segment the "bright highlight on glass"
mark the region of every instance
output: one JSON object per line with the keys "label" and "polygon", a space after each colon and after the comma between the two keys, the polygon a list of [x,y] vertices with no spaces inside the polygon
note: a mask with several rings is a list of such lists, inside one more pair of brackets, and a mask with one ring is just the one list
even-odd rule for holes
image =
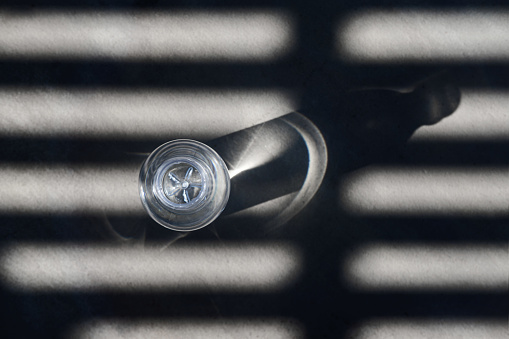
{"label": "bright highlight on glass", "polygon": [[174,245],[162,251],[157,246],[140,248],[98,245],[90,246],[75,244],[62,245],[22,243],[5,247],[0,254],[0,275],[4,283],[17,290],[46,292],[95,291],[120,291],[129,292],[152,291],[162,291],[170,293],[197,291],[238,293],[252,291],[260,291],[269,292],[279,290],[295,281],[300,273],[302,263],[298,249],[286,243],[240,244],[198,244]]}
{"label": "bright highlight on glass", "polygon": [[345,262],[344,274],[349,283],[351,288],[365,290],[389,290],[393,291],[412,290],[446,290],[450,291],[473,290],[505,291],[509,288],[508,277],[509,272],[508,265],[509,254],[507,245],[481,245],[475,244],[458,246],[450,245],[386,244],[374,244],[361,247]]}
{"label": "bright highlight on glass", "polygon": [[45,59],[53,58],[75,60],[157,61],[190,62],[220,61],[225,62],[239,61],[264,62],[280,58],[291,50],[293,42],[293,22],[287,14],[270,11],[222,11],[123,12],[80,11],[76,12],[50,11],[22,11],[18,12],[0,11],[0,58]]}
{"label": "bright highlight on glass", "polygon": [[438,10],[367,10],[355,13],[337,26],[336,49],[339,56],[344,59],[354,62],[387,63],[410,62],[477,62],[488,61],[497,62],[509,60],[509,12],[502,10]]}

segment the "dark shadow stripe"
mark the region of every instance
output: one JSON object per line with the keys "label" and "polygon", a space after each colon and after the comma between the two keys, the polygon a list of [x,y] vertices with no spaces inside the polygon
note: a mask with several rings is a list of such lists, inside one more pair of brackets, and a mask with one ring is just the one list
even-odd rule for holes
{"label": "dark shadow stripe", "polygon": [[509,158],[507,155],[509,147],[509,137],[508,140],[495,141],[417,141],[408,143],[399,161],[402,165],[407,166],[421,165],[442,166],[477,167],[490,166],[505,166],[509,164]]}
{"label": "dark shadow stripe", "polygon": [[153,62],[96,61],[92,60],[75,61],[55,60],[28,60],[24,61],[8,60],[0,60],[0,85],[7,86],[64,86],[68,88],[83,88],[99,86],[104,87],[126,88],[133,87],[177,87],[218,88],[262,88],[280,86],[293,87],[303,82],[307,69],[305,64],[299,65],[291,61],[270,64],[244,63],[223,63],[219,62],[193,63],[177,62],[173,63]]}
{"label": "dark shadow stripe", "polygon": [[[156,292],[119,293],[113,292],[66,292],[47,293],[41,292],[27,293],[11,292],[10,298],[37,298],[40,302],[62,299],[82,298],[98,304],[107,301],[110,306],[115,308],[114,313],[116,317],[195,317],[216,315],[213,304],[219,305],[223,316],[233,317],[280,316],[293,316],[298,312],[291,307],[292,292],[272,293],[209,293],[205,292],[187,293],[173,293],[169,291],[164,293]],[[497,292],[479,292],[475,291],[461,292],[428,292],[406,293],[391,292],[371,293],[352,293],[347,295],[343,292],[329,295],[331,299],[338,302],[334,311],[351,319],[359,319],[379,316],[392,317],[443,319],[459,319],[470,318],[481,319],[506,317],[509,306],[507,302],[509,294]],[[93,316],[107,316],[104,308],[96,308]],[[313,312],[310,308],[305,312]]]}
{"label": "dark shadow stripe", "polygon": [[427,292],[407,293],[389,292],[352,294],[342,301],[349,305],[349,315],[358,318],[381,317],[389,317],[420,318],[424,317],[434,319],[458,319],[471,318],[479,320],[488,318],[499,318],[506,317],[509,310],[509,302],[508,304],[509,293],[482,293],[473,291],[469,292]]}
{"label": "dark shadow stripe", "polygon": [[89,60],[76,61],[35,59],[22,61],[13,59],[0,60],[0,86],[64,86],[68,88],[86,88],[99,86],[105,88],[153,87],[158,88],[176,87],[211,88],[261,88],[280,87],[295,88],[320,85],[327,86],[328,91],[369,86],[408,86],[416,81],[439,71],[446,70],[453,74],[460,86],[472,88],[509,88],[509,62],[464,63],[460,61],[453,63],[437,63],[429,64],[409,63],[387,64],[362,64],[348,63],[311,54],[307,55],[301,53],[273,63],[231,63],[215,62],[193,63],[181,62],[169,63],[161,62]]}
{"label": "dark shadow stripe", "polygon": [[[29,216],[23,215],[0,215],[0,247],[8,245],[12,242],[57,243],[67,243],[116,245],[122,243],[121,237],[126,238],[125,244],[143,244],[143,232],[147,244],[159,244],[172,243],[181,233],[167,229],[159,225],[148,216],[112,216],[99,213],[95,215],[82,216],[78,215],[46,215],[42,214]],[[285,241],[295,241],[294,235],[282,233],[268,235],[261,232],[251,232],[250,237],[246,238],[245,234],[239,231],[248,223],[256,224],[256,218],[242,221],[233,226],[231,221],[224,226],[225,220],[220,216],[215,222],[204,228],[187,234],[185,241],[210,243],[233,242],[244,242],[280,240]]]}
{"label": "dark shadow stripe", "polygon": [[[32,163],[39,164],[43,162],[51,164],[60,163],[71,164],[69,163],[96,164],[112,164],[141,163],[145,158],[145,154],[151,152],[160,145],[175,138],[170,134],[165,138],[118,139],[102,137],[95,139],[56,137],[49,138],[35,137],[8,137],[0,138],[0,158],[1,162]],[[377,160],[376,165],[398,166],[408,168],[415,166],[479,167],[502,166],[509,165],[509,157],[507,153],[509,146],[509,140],[496,141],[410,141],[398,156]],[[198,140],[205,141],[202,135]],[[308,117],[313,119],[312,112]]]}
{"label": "dark shadow stripe", "polygon": [[452,245],[464,243],[490,243],[503,244],[509,242],[509,218],[455,217],[421,217],[417,216],[413,218],[405,217],[363,217],[351,218],[348,223],[344,224],[342,232],[351,236],[355,243],[360,244],[367,242],[387,242],[391,243],[408,242],[425,245],[429,243],[437,244]]}

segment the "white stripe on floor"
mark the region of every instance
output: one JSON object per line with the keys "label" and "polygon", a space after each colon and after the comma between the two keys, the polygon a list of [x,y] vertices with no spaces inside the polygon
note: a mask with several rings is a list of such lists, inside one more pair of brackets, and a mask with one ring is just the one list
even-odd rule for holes
{"label": "white stripe on floor", "polygon": [[0,11],[0,58],[45,59],[53,58],[73,60],[83,59],[90,60],[151,61],[175,61],[198,62],[211,61],[232,62],[236,61],[249,62],[265,62],[280,58],[290,51],[294,42],[294,24],[289,14],[278,11],[259,10],[251,11],[226,11],[120,12],[90,11],[69,12],[63,11],[30,11],[24,12]]}
{"label": "white stripe on floor", "polygon": [[445,9],[435,10],[430,9],[424,10],[371,10],[367,9],[352,14],[337,25],[337,31],[336,48],[339,56],[347,61],[392,64],[403,62],[416,62],[420,63],[435,62],[503,62],[509,60],[509,12],[502,10],[481,10],[477,9],[449,10]]}
{"label": "white stripe on floor", "polygon": [[30,291],[128,291],[164,291],[170,293],[178,293],[186,291],[218,292],[223,291],[230,293],[261,291],[267,293],[278,290],[294,282],[301,270],[301,260],[299,251],[288,243],[268,243],[259,244],[254,243],[240,244],[195,244],[176,245],[163,250],[158,250],[149,246],[142,248],[70,244],[65,245],[47,244],[20,244],[10,245],[3,249],[0,259],[1,273],[4,282],[12,288]]}

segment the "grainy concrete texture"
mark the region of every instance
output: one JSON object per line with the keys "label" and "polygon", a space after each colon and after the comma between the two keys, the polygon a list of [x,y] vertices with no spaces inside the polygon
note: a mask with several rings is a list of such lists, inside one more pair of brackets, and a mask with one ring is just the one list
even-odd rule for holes
{"label": "grainy concrete texture", "polygon": [[[2,338],[336,338],[341,339],[436,338],[509,339],[509,7],[490,1],[329,1],[117,1],[9,0],[0,2],[0,319]],[[138,172],[147,155],[164,142],[182,137],[220,146],[232,174],[232,196],[224,214],[209,226],[188,234],[167,230],[151,220],[142,207],[138,191]]]}

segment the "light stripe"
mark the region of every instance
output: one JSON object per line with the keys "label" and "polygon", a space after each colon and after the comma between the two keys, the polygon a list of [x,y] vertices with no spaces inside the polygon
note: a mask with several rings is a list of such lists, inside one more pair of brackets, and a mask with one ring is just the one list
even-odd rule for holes
{"label": "light stripe", "polygon": [[356,339],[406,339],[410,338],[415,339],[445,338],[450,339],[506,339],[508,336],[508,327],[507,320],[435,320],[423,319],[413,320],[391,319],[379,319],[366,322],[357,329],[352,331],[349,338]]}
{"label": "light stripe", "polygon": [[138,183],[139,165],[118,165],[114,167],[74,166],[60,166],[40,165],[26,166],[1,164],[0,169],[0,213],[15,214],[98,214],[107,213],[127,215],[145,215],[138,193]]}
{"label": "light stripe", "polygon": [[457,110],[452,114],[435,125],[420,127],[412,137],[410,141],[469,141],[473,142],[486,141],[509,141],[509,108],[509,92],[505,91],[487,91],[463,89],[461,92],[461,103]]}
{"label": "light stripe", "polygon": [[128,321],[115,319],[107,320],[102,319],[88,322],[77,326],[71,331],[71,337],[75,339],[94,339],[98,338],[121,339],[154,339],[165,338],[194,339],[262,338],[281,339],[299,339],[305,337],[302,325],[291,319],[275,319],[271,318],[253,319],[229,319],[219,318],[218,320],[194,319],[179,320],[169,319],[158,319],[142,320],[132,319]]}
{"label": "light stripe", "polygon": [[346,262],[344,273],[352,289],[369,290],[399,291],[408,290],[447,290],[451,291],[474,290],[495,290],[504,292],[509,289],[509,256],[507,244],[497,245],[473,245],[450,246],[403,244],[372,244],[359,248]]}
{"label": "light stripe", "polygon": [[392,11],[378,10],[366,10],[353,14],[338,25],[336,45],[338,53],[340,57],[353,62],[388,63],[413,62],[425,63],[430,62],[454,62],[507,61],[509,57],[509,12],[502,10],[481,10],[477,9],[467,10],[433,10],[396,10]]}
{"label": "light stripe", "polygon": [[135,12],[67,11],[4,11],[0,12],[0,58],[46,59],[50,58],[67,59],[138,61],[180,61],[193,62],[216,61],[237,61],[264,62],[280,58],[292,49],[294,28],[291,17],[284,12],[259,10],[257,11],[187,11],[161,12],[139,11]]}
{"label": "light stripe", "polygon": [[416,216],[445,216],[449,217],[466,216],[509,216],[509,168],[505,167],[481,168],[454,168],[420,167],[416,168],[378,167],[373,166],[359,170],[345,177],[340,187],[340,195],[339,204],[349,213],[360,215]]}
{"label": "light stripe", "polygon": [[1,88],[0,93],[0,136],[43,137],[71,137],[94,138],[104,137],[137,139],[142,138],[162,138],[167,140],[179,138],[217,137],[255,125],[291,112],[295,109],[295,98],[292,92],[274,89],[245,91],[205,89],[201,90],[148,90],[144,89],[122,90],[101,89],[95,90],[31,89],[25,88]]}
{"label": "light stripe", "polygon": [[21,244],[11,245],[4,249],[0,258],[0,262],[4,283],[12,288],[30,291],[123,291],[128,292],[151,291],[164,291],[168,293],[178,293],[188,291],[198,291],[235,293],[257,291],[271,292],[283,288],[294,281],[299,273],[301,262],[300,255],[296,248],[284,243],[274,243],[254,244],[219,244],[175,245],[164,250],[158,250],[149,246],[143,248],[102,246],[34,244]]}

